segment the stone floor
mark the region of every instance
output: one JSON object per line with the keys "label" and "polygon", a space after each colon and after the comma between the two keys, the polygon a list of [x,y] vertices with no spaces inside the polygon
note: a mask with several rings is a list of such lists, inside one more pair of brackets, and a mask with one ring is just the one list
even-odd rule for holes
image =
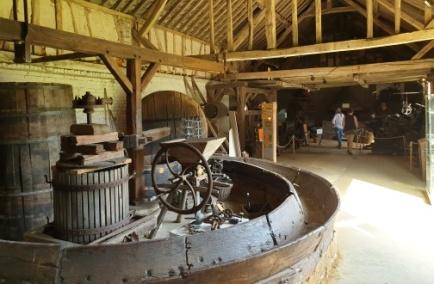
{"label": "stone floor", "polygon": [[328,279],[327,283],[434,283],[434,209],[429,205],[424,192],[424,183],[417,169],[410,173],[408,162],[404,157],[375,155],[365,152],[356,151],[354,156],[347,155],[346,150],[335,149],[335,142],[328,142],[319,147],[315,146],[301,148],[296,154],[285,153],[278,157],[278,162],[307,169],[323,176],[335,185],[340,193],[341,205],[336,224],[339,252],[336,272]]}

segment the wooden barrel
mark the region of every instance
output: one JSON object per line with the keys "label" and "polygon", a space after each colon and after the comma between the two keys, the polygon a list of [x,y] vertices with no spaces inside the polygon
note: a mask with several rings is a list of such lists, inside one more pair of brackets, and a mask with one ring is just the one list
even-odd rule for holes
{"label": "wooden barrel", "polygon": [[[195,100],[188,96],[179,92],[173,91],[160,91],[148,95],[142,99],[142,111],[143,129],[146,130],[162,127],[171,127],[171,134],[168,139],[184,138],[184,129],[182,119],[187,118],[198,117],[202,128],[202,137],[204,138],[208,137],[208,129],[206,117],[200,105]],[[148,144],[145,148],[145,163],[150,164],[159,147],[159,142],[158,142]]]}
{"label": "wooden barrel", "polygon": [[72,107],[72,89],[70,85],[34,83],[0,83],[0,205],[0,239],[21,240],[24,232],[30,229],[47,223],[47,219],[52,220],[53,211],[51,186],[47,183],[44,176],[51,178],[51,167],[58,160],[60,148],[59,135],[69,134],[69,126],[75,122],[75,113]]}
{"label": "wooden barrel", "polygon": [[53,173],[54,203],[54,225],[56,237],[75,243],[86,244],[95,240],[127,224],[129,220],[129,204],[128,181],[129,177],[128,170],[128,164],[116,167],[90,172],[81,173],[80,170],[64,170],[56,168]]}

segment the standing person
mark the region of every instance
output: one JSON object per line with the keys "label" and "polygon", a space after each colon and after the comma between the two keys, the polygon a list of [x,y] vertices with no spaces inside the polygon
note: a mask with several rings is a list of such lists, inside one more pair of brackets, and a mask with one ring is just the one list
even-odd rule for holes
{"label": "standing person", "polygon": [[357,118],[354,114],[352,109],[349,109],[346,116],[345,117],[345,134],[347,142],[347,150],[348,154],[352,155],[353,143],[354,137],[358,128],[358,122]]}
{"label": "standing person", "polygon": [[337,108],[336,112],[332,120],[333,127],[335,128],[338,142],[338,148],[341,148],[342,146],[343,133],[345,124],[345,115],[342,113],[341,108]]}

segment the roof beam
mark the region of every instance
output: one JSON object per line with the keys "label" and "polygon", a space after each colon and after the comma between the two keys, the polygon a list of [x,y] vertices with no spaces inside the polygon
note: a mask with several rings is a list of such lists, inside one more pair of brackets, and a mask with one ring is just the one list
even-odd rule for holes
{"label": "roof beam", "polygon": [[133,92],[133,86],[131,82],[127,76],[121,69],[117,64],[117,63],[112,57],[105,55],[101,55],[100,57],[106,66],[115,78],[119,83],[125,92],[125,93],[130,94]]}
{"label": "roof beam", "polygon": [[[394,34],[394,29],[391,27],[382,22],[381,20],[376,17],[374,17],[373,21],[375,25],[381,29],[385,32],[391,35]],[[343,0],[346,4],[351,6],[352,7],[360,14],[366,18],[367,16],[366,10],[363,8],[358,4],[352,0]],[[419,49],[418,45],[412,44],[408,44],[408,45],[412,50],[417,52]],[[374,8],[378,6],[378,0],[375,0],[375,3]],[[377,15],[376,13],[373,14]]]}
{"label": "roof beam", "polygon": [[[104,54],[116,57],[130,59],[139,57],[142,61],[158,63],[165,65],[213,73],[224,73],[224,67],[222,63],[190,57],[181,56],[157,51],[145,48],[123,44],[111,41],[89,37],[77,34],[29,24],[28,27],[28,39],[30,44],[44,46],[89,54]],[[0,18],[0,40],[17,41],[23,40],[22,35],[22,31],[24,23],[16,21]]]}
{"label": "roof beam", "polygon": [[[406,22],[413,27],[418,30],[424,29],[424,24],[423,24],[413,17],[404,11],[401,11],[401,19]],[[393,14],[395,12],[395,8],[394,5],[387,0],[377,0],[379,4],[385,8],[391,13]]]}
{"label": "roof beam", "polygon": [[259,60],[275,58],[282,58],[298,56],[302,56],[320,54],[339,52],[368,49],[398,45],[429,40],[434,40],[434,29],[410,32],[370,39],[361,39],[332,42],[322,43],[304,46],[287,48],[272,50],[263,50],[247,51],[233,52],[226,54],[226,61],[230,62],[233,61]]}
{"label": "roof beam", "polygon": [[390,62],[379,63],[347,66],[329,67],[306,68],[302,69],[280,70],[241,73],[233,74],[228,74],[227,78],[231,80],[246,80],[269,79],[290,78],[294,80],[298,80],[305,77],[313,81],[312,78],[327,77],[352,76],[355,74],[367,74],[391,72],[396,72],[399,77],[399,72],[406,71],[429,70],[434,67],[434,59],[423,59],[421,60],[414,60]]}
{"label": "roof beam", "polygon": [[165,6],[167,2],[167,0],[157,0],[152,6],[150,11],[152,11],[147,15],[149,16],[145,21],[143,25],[140,29],[139,31],[139,35],[142,35],[148,33],[150,29],[151,29],[158,19],[163,11]]}

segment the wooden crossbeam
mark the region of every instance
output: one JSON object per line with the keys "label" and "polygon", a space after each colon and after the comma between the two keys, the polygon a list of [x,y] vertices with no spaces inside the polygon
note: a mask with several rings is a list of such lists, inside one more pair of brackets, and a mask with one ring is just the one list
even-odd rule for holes
{"label": "wooden crossbeam", "polygon": [[93,57],[97,55],[93,54],[87,54],[76,52],[72,53],[70,53],[52,56],[47,56],[41,57],[34,59],[32,59],[32,63],[39,63],[57,61],[66,60],[81,59],[79,58]]}
{"label": "wooden crossbeam", "polygon": [[151,12],[147,15],[149,16],[145,21],[142,27],[140,28],[139,33],[141,35],[148,33],[150,29],[151,29],[158,19],[163,11],[165,6],[167,2],[167,0],[158,0],[156,1],[155,1],[151,8]]}
{"label": "wooden crossbeam", "polygon": [[[159,63],[165,65],[213,73],[224,73],[224,63],[215,62],[192,57],[181,56],[148,49],[90,37],[30,24],[28,26],[28,37],[30,44],[44,46],[61,49],[90,54],[107,54],[111,56],[128,59],[139,58],[145,62]],[[0,40],[14,41],[18,41],[22,40],[22,35],[23,23],[21,22],[0,18]]]}
{"label": "wooden crossbeam", "polygon": [[348,51],[369,49],[404,44],[429,40],[434,39],[434,30],[424,30],[382,37],[370,39],[360,39],[323,43],[297,47],[293,47],[281,49],[232,52],[226,54],[226,61],[230,62],[234,61],[257,60],[276,58],[280,58],[311,55]]}
{"label": "wooden crossbeam", "polygon": [[275,0],[265,0],[266,21],[265,28],[265,32],[267,44],[267,49],[272,49],[276,48],[276,5]]}
{"label": "wooden crossbeam", "polygon": [[130,94],[133,92],[133,87],[130,81],[126,75],[121,69],[113,58],[109,56],[105,55],[100,55],[101,59],[112,74],[121,86],[125,92],[125,93]]}
{"label": "wooden crossbeam", "polygon": [[390,62],[348,66],[328,67],[308,68],[302,69],[280,70],[241,73],[235,74],[228,74],[227,78],[231,80],[251,80],[262,79],[285,78],[290,78],[296,80],[304,77],[312,79],[313,78],[318,78],[323,76],[334,77],[351,75],[351,77],[355,74],[369,74],[389,72],[397,72],[397,76],[399,76],[399,72],[417,70],[428,70],[434,67],[434,59],[423,59],[421,60],[413,60]]}

